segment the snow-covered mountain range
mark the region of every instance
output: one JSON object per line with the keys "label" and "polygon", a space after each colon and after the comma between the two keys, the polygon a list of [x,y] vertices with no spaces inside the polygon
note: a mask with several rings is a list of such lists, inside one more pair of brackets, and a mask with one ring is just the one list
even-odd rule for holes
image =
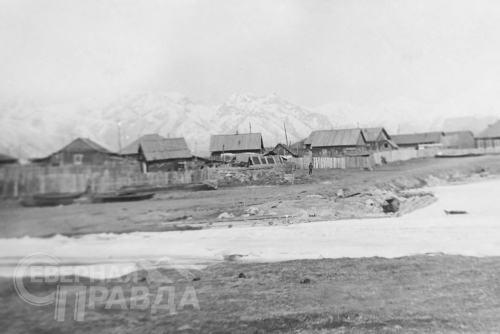
{"label": "snow-covered mountain range", "polygon": [[285,142],[284,123],[287,130],[288,141],[295,142],[308,136],[312,130],[338,128],[383,126],[391,133],[406,133],[436,130],[454,131],[470,129],[476,133],[495,121],[498,117],[471,114],[461,115],[425,112],[427,107],[403,99],[373,108],[361,107],[338,103],[330,103],[313,109],[294,105],[282,99],[275,92],[261,98],[250,94],[233,94],[222,105],[209,106],[191,101],[187,96],[176,93],[159,93],[137,92],[122,97],[112,103],[100,104],[90,101],[73,105],[42,108],[23,102],[0,104],[0,152],[21,158],[45,156],[59,149],[77,137],[87,137],[115,151],[119,149],[119,132],[122,148],[144,134],[157,133],[166,137],[185,137],[192,151],[199,155],[207,155],[209,142],[211,134],[246,133],[250,131],[262,133],[265,147]]}

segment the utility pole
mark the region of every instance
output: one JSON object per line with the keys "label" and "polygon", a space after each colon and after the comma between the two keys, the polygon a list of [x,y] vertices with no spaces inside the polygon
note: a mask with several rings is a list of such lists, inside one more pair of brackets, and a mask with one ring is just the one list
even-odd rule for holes
{"label": "utility pole", "polygon": [[284,127],[285,135],[286,143],[288,143],[288,140],[287,135],[285,121],[284,123]]}
{"label": "utility pole", "polygon": [[249,123],[250,135],[252,132],[252,130],[251,123]]}
{"label": "utility pole", "polygon": [[119,154],[120,154],[122,149],[121,138],[121,124],[119,118],[117,122],[118,132],[118,140],[119,150]]}

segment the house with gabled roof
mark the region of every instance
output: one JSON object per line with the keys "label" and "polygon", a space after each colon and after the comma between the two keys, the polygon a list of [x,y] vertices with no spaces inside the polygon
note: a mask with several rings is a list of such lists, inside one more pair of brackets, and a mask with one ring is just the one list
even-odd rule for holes
{"label": "house with gabled roof", "polygon": [[298,157],[298,156],[297,152],[292,151],[289,146],[284,144],[279,143],[272,149],[272,153],[276,154],[274,155],[285,156]]}
{"label": "house with gabled roof", "polygon": [[348,129],[326,130],[313,131],[304,143],[307,149],[312,150],[312,157],[327,157],[340,156],[352,154],[366,153],[367,149],[367,144],[362,130],[358,128],[354,129]]}
{"label": "house with gabled roof", "polygon": [[442,147],[445,135],[445,132],[426,132],[424,133],[404,134],[392,135],[392,140],[401,148],[411,148],[418,149],[436,147]]}
{"label": "house with gabled roof", "polygon": [[164,171],[162,172],[185,170],[191,168],[191,162],[197,159],[192,154],[184,138],[161,138],[154,140],[144,140],[138,144],[138,161],[141,162],[143,172],[149,172]]}
{"label": "house with gabled roof", "polygon": [[362,129],[367,145],[371,151],[388,151],[398,149],[398,145],[393,141],[392,141],[391,137],[383,127],[377,127],[373,128],[368,128]]}
{"label": "house with gabled roof", "polygon": [[481,148],[492,148],[490,147],[499,148],[500,146],[500,121],[497,122],[488,126],[488,128],[483,131],[476,136],[476,147]]}
{"label": "house with gabled roof", "polygon": [[263,143],[262,134],[258,133],[237,134],[237,133],[232,135],[211,135],[209,150],[211,153],[211,158],[215,160],[222,160],[222,154],[231,154],[252,153],[261,154],[266,152]]}
{"label": "house with gabled roof", "polygon": [[121,160],[117,153],[111,151],[88,138],[77,138],[61,149],[44,158],[36,159],[31,159],[32,162],[44,165],[58,166],[75,165],[91,165],[96,166],[103,165],[108,162],[116,162]]}
{"label": "house with gabled roof", "polygon": [[129,158],[132,158],[137,159],[138,157],[138,153],[139,145],[144,142],[147,141],[155,141],[157,140],[168,139],[158,134],[147,134],[140,137],[132,142],[126,146],[119,152],[121,156]]}
{"label": "house with gabled roof", "polygon": [[18,159],[15,158],[7,155],[1,154],[0,155],[0,166],[9,165],[18,163]]}

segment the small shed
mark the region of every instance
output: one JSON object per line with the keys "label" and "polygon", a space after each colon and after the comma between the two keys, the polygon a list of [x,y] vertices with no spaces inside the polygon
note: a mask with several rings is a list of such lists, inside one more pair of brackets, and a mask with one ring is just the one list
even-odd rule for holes
{"label": "small shed", "polygon": [[489,125],[487,129],[486,129],[476,136],[476,147],[481,148],[500,148],[500,121],[497,121],[496,123]]}
{"label": "small shed", "polygon": [[74,165],[82,165],[99,166],[108,163],[116,162],[121,160],[118,156],[118,154],[111,151],[91,140],[87,138],[77,138],[60,150],[44,158],[30,160],[35,163],[39,163],[43,165],[59,166]]}
{"label": "small shed", "polygon": [[323,157],[344,156],[347,154],[359,153],[367,151],[366,146],[367,144],[362,130],[357,128],[355,129],[321,130],[312,132],[305,142],[306,148],[312,150],[312,157]]}
{"label": "small shed", "polygon": [[296,153],[298,157],[302,157],[304,156],[306,151],[306,147],[305,143],[308,138],[305,138],[289,146],[290,150]]}
{"label": "small shed", "polygon": [[367,147],[372,151],[389,151],[393,150],[398,149],[398,145],[393,141],[390,136],[387,132],[383,127],[377,127],[373,128],[366,128],[362,130],[367,143]]}
{"label": "small shed", "polygon": [[468,149],[475,148],[475,141],[473,133],[470,131],[458,131],[456,132],[445,132],[445,136],[443,140],[443,147],[451,149]]}
{"label": "small shed", "polygon": [[290,148],[290,147],[284,144],[279,143],[273,148],[272,152],[274,152],[274,154],[281,156],[288,156],[296,158],[298,156],[297,152],[293,152]]}
{"label": "small shed", "polygon": [[163,172],[185,170],[191,168],[191,164],[195,159],[188,147],[184,138],[165,138],[167,139],[149,140],[141,142],[138,147],[138,159],[141,163],[143,172],[148,172],[165,171]]}
{"label": "small shed", "polygon": [[247,153],[254,153],[261,154],[265,152],[262,136],[260,133],[250,133],[248,134],[220,135],[212,135],[210,142],[210,146],[211,158],[215,160],[221,160],[221,157],[226,153],[236,154]]}
{"label": "small shed", "polygon": [[401,148],[408,148],[421,149],[437,147],[442,147],[445,135],[445,132],[428,132],[424,133],[406,134],[392,135],[391,137],[394,142]]}

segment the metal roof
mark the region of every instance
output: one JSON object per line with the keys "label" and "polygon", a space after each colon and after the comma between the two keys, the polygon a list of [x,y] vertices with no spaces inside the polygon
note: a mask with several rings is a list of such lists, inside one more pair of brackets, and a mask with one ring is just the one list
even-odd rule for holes
{"label": "metal roof", "polygon": [[120,154],[125,155],[138,154],[139,144],[145,141],[168,139],[157,134],[147,134],[142,136],[123,148],[120,152]]}
{"label": "metal roof", "polygon": [[480,138],[500,138],[500,121],[497,121],[497,122],[491,125],[489,125],[489,127],[478,135],[475,137]]}
{"label": "metal roof", "polygon": [[[175,159],[187,159],[192,157],[191,151],[188,149],[182,148],[181,141],[185,143],[184,147],[187,147],[184,138],[177,138],[173,139],[162,139],[154,141],[145,141],[139,144],[140,149],[141,148],[146,161],[153,161]],[[180,144],[177,146],[174,144]]]}
{"label": "metal roof", "polygon": [[321,147],[344,146],[357,146],[360,135],[366,142],[362,130],[357,128],[355,129],[349,129],[327,130],[313,131],[310,135],[306,142],[311,144],[311,147]]}
{"label": "metal roof", "polygon": [[392,140],[398,145],[412,144],[435,143],[440,143],[442,138],[446,135],[442,132],[430,132],[426,133],[419,133],[411,134],[393,135]]}
{"label": "metal roof", "polygon": [[210,146],[209,151],[213,152],[232,151],[260,150],[263,146],[262,135],[259,133],[252,133],[250,134],[245,134],[223,135],[212,135],[210,142]]}

